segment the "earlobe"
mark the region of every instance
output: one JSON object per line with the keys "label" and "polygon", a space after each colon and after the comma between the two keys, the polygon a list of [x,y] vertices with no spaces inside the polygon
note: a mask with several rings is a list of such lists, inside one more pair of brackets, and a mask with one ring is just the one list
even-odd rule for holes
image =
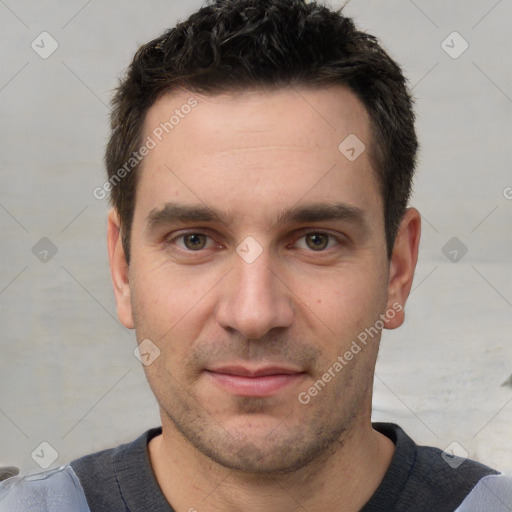
{"label": "earlobe", "polygon": [[385,328],[390,329],[394,329],[402,325],[405,317],[405,304],[410,293],[417,261],[421,229],[421,217],[418,211],[414,208],[409,208],[403,216],[398,233],[396,237],[390,262],[389,271],[387,310],[393,309],[396,313],[393,317],[387,318],[385,322]]}
{"label": "earlobe", "polygon": [[127,328],[133,329],[134,325],[131,304],[131,299],[130,286],[128,274],[128,266],[122,243],[120,218],[116,210],[112,209],[109,213],[108,217],[107,234],[107,242],[111,276],[113,285],[119,321]]}

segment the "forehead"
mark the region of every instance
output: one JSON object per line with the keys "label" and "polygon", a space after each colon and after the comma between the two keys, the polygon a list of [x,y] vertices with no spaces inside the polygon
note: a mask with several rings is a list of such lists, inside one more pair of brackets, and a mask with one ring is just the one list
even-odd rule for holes
{"label": "forehead", "polygon": [[369,116],[360,101],[345,87],[336,87],[318,89],[290,87],[280,89],[246,91],[221,95],[203,95],[188,91],[172,92],[161,97],[148,111],[144,125],[144,141],[153,140],[154,146],[144,158],[138,185],[136,207],[146,210],[160,207],[167,201],[179,199],[184,203],[203,203],[209,206],[234,211],[252,208],[252,212],[271,213],[273,208],[291,207],[302,200],[313,202],[341,202],[360,208],[381,211],[381,200],[377,179],[369,157],[370,137]]}

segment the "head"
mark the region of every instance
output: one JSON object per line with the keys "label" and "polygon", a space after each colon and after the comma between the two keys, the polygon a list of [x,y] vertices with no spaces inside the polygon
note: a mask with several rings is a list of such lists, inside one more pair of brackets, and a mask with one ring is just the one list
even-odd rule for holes
{"label": "head", "polygon": [[375,37],[358,30],[351,19],[314,2],[307,3],[302,0],[219,0],[202,9],[158,38],[140,47],[114,97],[111,119],[111,134],[106,153],[106,167],[112,187],[111,200],[119,214],[123,228],[123,243],[128,262],[130,257],[130,238],[136,195],[137,182],[143,162],[140,157],[130,161],[144,144],[143,127],[149,108],[164,94],[181,89],[207,94],[236,92],[248,89],[265,89],[299,85],[320,88],[335,85],[347,87],[356,95],[369,115],[371,131],[368,150],[378,179],[383,202],[387,250],[390,257],[400,221],[405,211],[411,190],[417,147],[411,98],[407,90],[406,81],[399,67],[382,48]]}
{"label": "head", "polygon": [[[109,217],[109,252],[119,317],[125,326],[136,329],[139,343],[148,343],[156,357],[144,369],[159,403],[165,432],[175,430],[201,453],[226,466],[252,472],[292,471],[308,463],[358,428],[369,424],[373,375],[381,329],[400,326],[416,263],[419,234],[419,214],[407,206],[417,146],[410,99],[402,72],[373,37],[357,30],[351,20],[318,4],[296,0],[219,0],[139,49],[114,98],[111,135],[106,157],[114,208]],[[239,372],[273,373],[274,377],[259,377],[257,386],[232,375]]]}

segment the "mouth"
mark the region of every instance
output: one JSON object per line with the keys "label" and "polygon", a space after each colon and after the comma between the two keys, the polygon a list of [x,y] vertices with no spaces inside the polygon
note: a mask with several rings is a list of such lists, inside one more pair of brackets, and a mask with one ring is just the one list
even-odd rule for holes
{"label": "mouth", "polygon": [[271,396],[298,382],[303,379],[306,372],[293,368],[281,366],[254,367],[242,366],[224,366],[204,370],[208,377],[220,388],[233,394],[238,396],[255,397],[260,397]]}

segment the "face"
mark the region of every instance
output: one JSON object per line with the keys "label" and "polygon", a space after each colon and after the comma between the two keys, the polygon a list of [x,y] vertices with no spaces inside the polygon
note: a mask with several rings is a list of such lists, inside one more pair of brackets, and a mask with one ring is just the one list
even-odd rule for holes
{"label": "face", "polygon": [[[112,263],[119,317],[126,327],[135,327],[138,341],[158,347],[160,354],[145,369],[148,381],[160,405],[164,430],[180,432],[192,446],[223,466],[254,472],[290,471],[303,466],[333,447],[370,417],[373,372],[383,316],[400,295],[390,290],[390,271],[396,273],[386,256],[382,198],[370,156],[369,118],[363,106],[349,90],[337,87],[326,89],[285,89],[217,96],[204,96],[183,91],[166,95],[154,104],[146,116],[144,140],[149,136],[157,142],[145,158],[138,182],[131,238],[131,264],[126,267],[118,233],[119,224],[113,212],[109,226]],[[338,145],[353,133],[367,148],[354,160],[351,150],[341,152]],[[363,345],[361,335],[367,328],[372,334]],[[171,129],[161,127],[176,112]],[[385,319],[388,328],[398,321]]]}

